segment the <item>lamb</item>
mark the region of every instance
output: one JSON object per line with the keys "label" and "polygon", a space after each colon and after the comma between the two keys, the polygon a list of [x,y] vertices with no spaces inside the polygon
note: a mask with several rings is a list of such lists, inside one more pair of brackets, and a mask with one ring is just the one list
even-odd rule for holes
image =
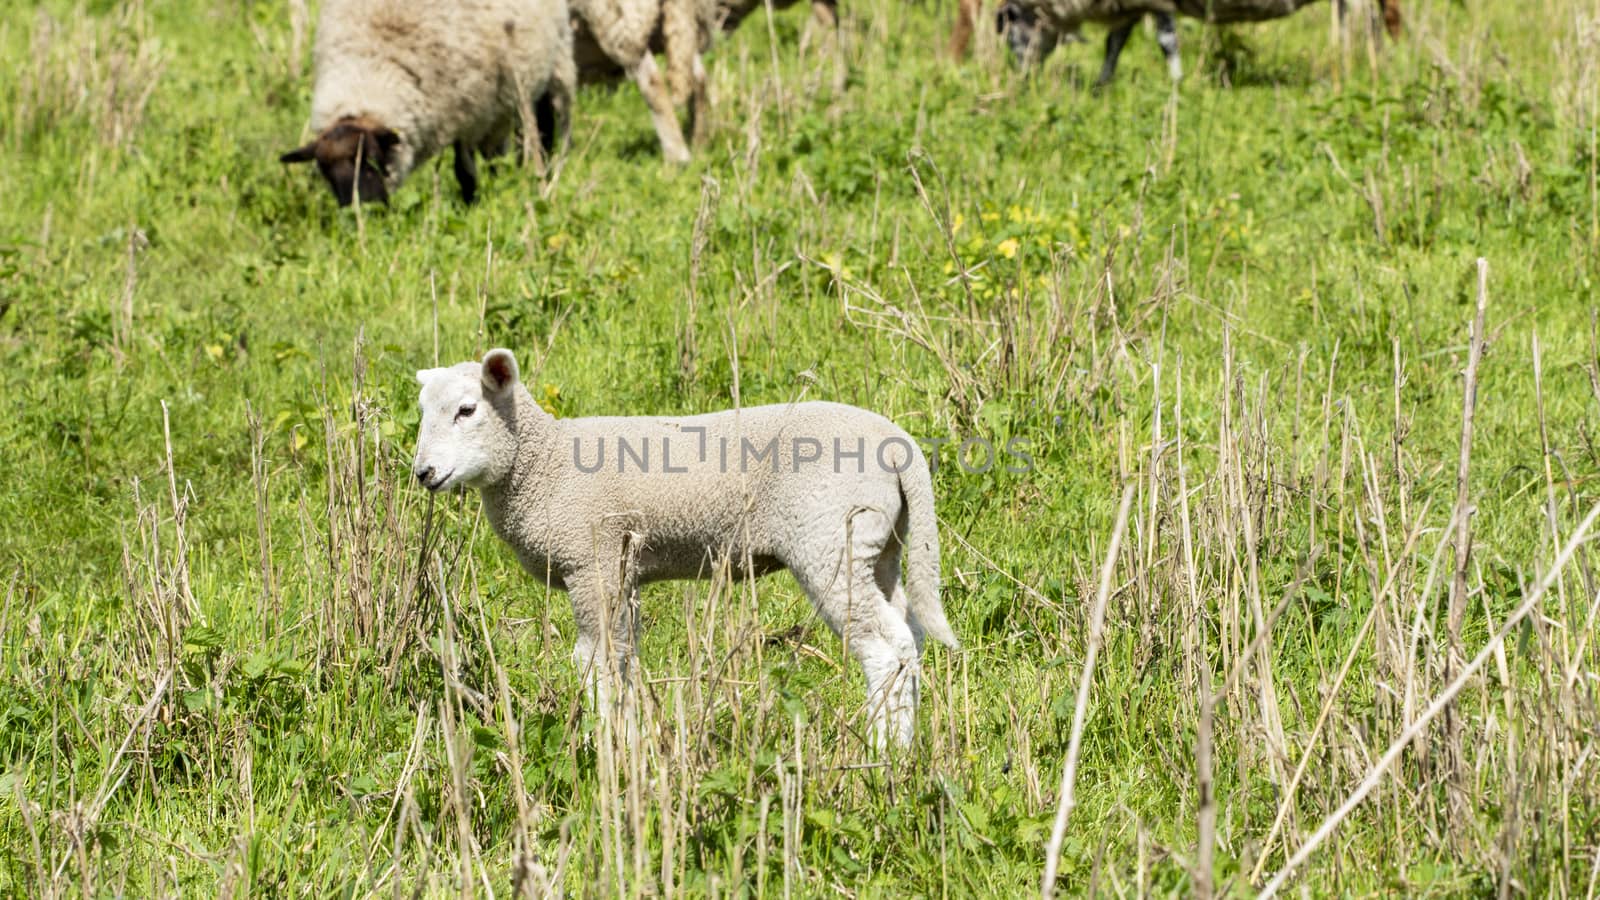
{"label": "lamb", "polygon": [[475,202],[477,191],[476,153],[489,158],[505,151],[514,128],[531,110],[545,153],[566,137],[576,78],[567,0],[437,0],[425,4],[396,0],[327,0],[321,12],[314,54],[316,74],[310,123],[316,139],[279,157],[282,163],[315,162],[339,203],[386,201],[412,170],[450,145],[454,150],[454,171],[466,203]]}
{"label": "lamb", "polygon": [[939,545],[929,466],[917,443],[891,421],[860,408],[821,401],[757,407],[680,418],[624,417],[556,419],[538,406],[521,383],[514,353],[495,348],[482,361],[419,371],[421,420],[413,474],[429,492],[469,486],[480,491],[488,521],[531,574],[571,596],[578,633],[574,655],[592,696],[604,706],[625,681],[635,645],[639,586],[666,579],[707,578],[724,563],[736,578],[755,577],[787,568],[866,673],[870,732],[875,746],[911,742],[924,637],[958,646],[939,598]]}
{"label": "lamb", "polygon": [[[716,0],[572,0],[576,63],[581,83],[608,82],[624,76],[637,84],[650,111],[664,159],[673,164],[687,163],[691,155],[675,111],[679,105],[688,104],[691,140],[700,143],[709,115],[707,76],[701,56],[709,47],[716,28],[717,13]],[[664,81],[652,53],[664,52],[668,74]]]}
{"label": "lamb", "polygon": [[[1085,22],[1108,24],[1105,55],[1097,86],[1107,85],[1113,78],[1120,53],[1135,25],[1146,13],[1155,16],[1158,42],[1167,59],[1170,77],[1180,81],[1182,73],[1174,15],[1181,15],[1220,25],[1269,20],[1285,17],[1317,0],[1006,0],[997,13],[996,29],[1004,35],[1017,60],[1024,65],[1044,60],[1064,36],[1074,33]],[[1378,0],[1390,37],[1398,37],[1402,27],[1399,0]],[[962,33],[961,22],[975,16],[978,0],[961,0],[957,32]],[[1341,17],[1347,8],[1344,0],[1337,0]]]}

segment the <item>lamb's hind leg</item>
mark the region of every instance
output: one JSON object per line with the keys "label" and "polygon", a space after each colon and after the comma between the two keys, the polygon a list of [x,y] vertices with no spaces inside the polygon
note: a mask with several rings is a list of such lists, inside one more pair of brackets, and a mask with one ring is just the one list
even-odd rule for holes
{"label": "lamb's hind leg", "polygon": [[855,516],[852,525],[852,545],[848,554],[828,555],[791,568],[824,620],[845,642],[848,652],[859,662],[865,675],[869,728],[873,745],[880,749],[891,742],[900,747],[910,746],[913,735],[920,676],[920,658],[917,642],[903,610],[892,605],[892,597],[880,588],[877,573],[884,550],[891,539],[886,520],[875,512]]}

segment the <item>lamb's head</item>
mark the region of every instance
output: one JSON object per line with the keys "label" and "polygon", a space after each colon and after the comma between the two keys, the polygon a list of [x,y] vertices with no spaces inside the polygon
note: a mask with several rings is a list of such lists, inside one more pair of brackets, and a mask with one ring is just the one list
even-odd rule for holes
{"label": "lamb's head", "polygon": [[402,167],[398,158],[403,151],[399,135],[371,117],[343,117],[321,133],[310,143],[281,155],[280,162],[287,163],[315,162],[340,206],[348,206],[357,195],[362,203],[387,202],[396,175]]}
{"label": "lamb's head", "polygon": [[1043,61],[1055,48],[1060,38],[1060,33],[1054,26],[1043,20],[1034,4],[1028,0],[1006,0],[997,11],[995,24],[996,30],[1005,40],[1019,65],[1026,66]]}
{"label": "lamb's head", "polygon": [[516,459],[520,427],[532,424],[518,419],[533,404],[517,402],[521,392],[517,361],[510,350],[498,349],[487,352],[482,363],[467,362],[446,368],[419,370],[421,420],[413,471],[420,484],[434,492],[458,486],[485,487],[508,478]]}

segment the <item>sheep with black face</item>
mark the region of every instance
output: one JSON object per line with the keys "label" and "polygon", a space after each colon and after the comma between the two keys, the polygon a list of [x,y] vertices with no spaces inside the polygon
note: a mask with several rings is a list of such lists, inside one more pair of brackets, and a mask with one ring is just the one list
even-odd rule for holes
{"label": "sheep with black face", "polygon": [[[1061,41],[1076,33],[1084,23],[1108,25],[1103,65],[1096,85],[1104,85],[1112,81],[1121,52],[1134,27],[1147,14],[1155,17],[1158,43],[1166,57],[1172,80],[1180,80],[1182,72],[1174,17],[1182,16],[1220,25],[1266,21],[1285,17],[1318,0],[1004,0],[996,15],[996,30],[1004,37],[1019,65],[1029,65],[1043,61]],[[1399,37],[1402,25],[1399,0],[1378,0],[1383,22],[1391,37]],[[980,0],[960,0],[962,19],[973,16]],[[1336,0],[1341,17],[1347,8],[1344,0]]]}
{"label": "sheep with black face", "polygon": [[314,162],[341,206],[354,202],[386,202],[412,170],[447,147],[454,147],[454,171],[466,202],[473,202],[477,192],[476,154],[490,157],[505,151],[518,124],[531,111],[545,151],[565,136],[576,77],[567,0],[431,0],[425,4],[398,0],[327,0],[322,7],[315,49],[316,74],[310,123],[315,139],[279,157],[283,163]]}

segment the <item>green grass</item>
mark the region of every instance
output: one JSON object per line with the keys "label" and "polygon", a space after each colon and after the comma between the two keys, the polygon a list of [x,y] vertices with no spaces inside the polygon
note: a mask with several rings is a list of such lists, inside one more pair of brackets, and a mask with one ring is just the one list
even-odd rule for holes
{"label": "green grass", "polygon": [[[1116,86],[1094,95],[1099,33],[1023,77],[987,42],[964,64],[938,56],[951,8],[873,0],[844,9],[842,92],[825,40],[798,51],[807,10],[754,18],[709,56],[717,110],[709,142],[686,171],[664,171],[637,91],[585,88],[569,153],[551,184],[509,162],[486,175],[480,204],[462,206],[447,166],[425,165],[387,208],[340,212],[311,174],[274,161],[300,140],[309,102],[309,49],[295,67],[291,3],[10,4],[0,14],[0,392],[0,890],[7,894],[437,895],[553,883],[571,894],[1025,895],[1039,886],[1103,562],[1125,485],[1136,497],[1115,567],[1061,862],[1064,891],[1192,894],[1207,845],[1216,889],[1250,895],[1348,794],[1449,679],[1456,473],[1477,256],[1488,258],[1488,352],[1480,368],[1468,486],[1475,511],[1459,652],[1469,660],[1525,598],[1600,494],[1596,139],[1600,10],[1588,0],[1512,4],[1408,0],[1409,37],[1377,55],[1331,45],[1327,6],[1220,38],[1185,25],[1186,82],[1174,93],[1149,35],[1131,41]],[[878,409],[921,437],[1027,439],[1032,471],[965,474],[947,448],[936,480],[948,611],[965,648],[929,650],[916,752],[876,768],[862,738],[859,676],[786,574],[752,584],[682,583],[645,592],[643,750],[622,746],[579,702],[570,607],[527,577],[482,521],[476,496],[429,498],[408,480],[419,368],[471,357],[507,345],[562,415],[672,413],[817,397]],[[1591,541],[1497,655],[1288,883],[1312,894],[1587,896],[1600,873],[1599,655]],[[1203,684],[1220,695],[1212,722],[1215,836],[1199,829]]]}

